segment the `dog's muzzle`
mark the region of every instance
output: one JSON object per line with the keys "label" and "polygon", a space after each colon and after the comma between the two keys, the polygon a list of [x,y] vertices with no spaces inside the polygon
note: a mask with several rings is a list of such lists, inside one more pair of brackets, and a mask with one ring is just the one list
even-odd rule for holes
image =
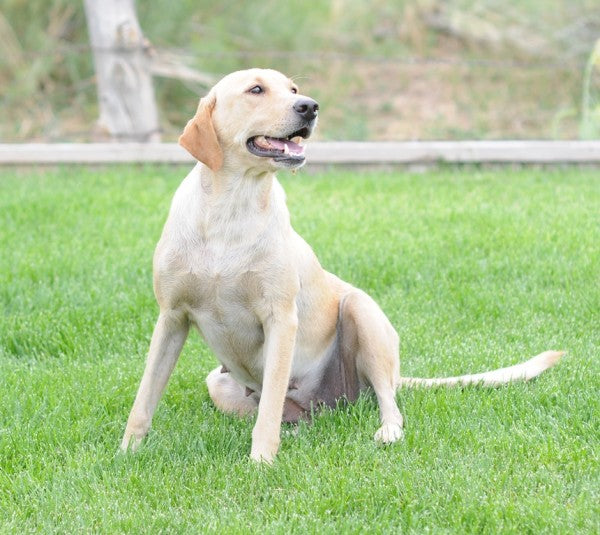
{"label": "dog's muzzle", "polygon": [[282,137],[266,135],[259,135],[249,138],[246,143],[248,151],[256,156],[268,158],[272,158],[276,162],[286,167],[300,167],[305,161],[305,147],[301,145],[302,141],[308,138],[316,125],[319,106],[317,102],[311,99],[304,97],[294,102],[293,109],[299,120],[300,128]]}

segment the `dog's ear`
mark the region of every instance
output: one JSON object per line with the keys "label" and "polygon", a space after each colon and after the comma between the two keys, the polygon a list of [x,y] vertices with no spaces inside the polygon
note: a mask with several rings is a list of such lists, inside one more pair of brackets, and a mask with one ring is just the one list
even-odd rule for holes
{"label": "dog's ear", "polygon": [[213,171],[217,171],[222,167],[223,161],[223,155],[212,120],[212,113],[217,100],[213,94],[201,99],[195,116],[188,122],[182,134],[179,138],[179,144],[198,160],[205,164]]}

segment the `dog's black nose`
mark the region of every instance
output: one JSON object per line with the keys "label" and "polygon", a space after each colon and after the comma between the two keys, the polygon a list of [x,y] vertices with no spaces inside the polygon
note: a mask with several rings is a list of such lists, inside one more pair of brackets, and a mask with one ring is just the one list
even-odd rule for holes
{"label": "dog's black nose", "polygon": [[295,102],[293,107],[297,114],[301,116],[304,120],[310,121],[314,119],[317,115],[319,107],[318,103],[312,99],[308,98],[302,98]]}

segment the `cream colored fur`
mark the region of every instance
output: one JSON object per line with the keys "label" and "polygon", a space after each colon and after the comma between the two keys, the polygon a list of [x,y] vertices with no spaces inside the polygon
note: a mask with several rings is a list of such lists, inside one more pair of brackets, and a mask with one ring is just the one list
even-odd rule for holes
{"label": "cream colored fur", "polygon": [[303,163],[258,156],[249,151],[247,141],[255,135],[285,138],[303,126],[314,128],[316,117],[307,123],[295,108],[301,97],[292,81],[276,71],[255,69],[233,73],[222,80],[201,101],[196,114],[185,129],[179,142],[199,160],[176,192],[154,258],[154,288],[160,311],[150,346],[146,367],[125,431],[121,448],[136,448],[149,429],[155,409],[192,325],[197,328],[222,365],[208,374],[207,383],[211,398],[219,409],[241,415],[258,413],[252,436],[251,459],[271,462],[278,451],[284,402],[293,404],[311,401],[336,348],[353,359],[360,388],[373,388],[381,410],[381,426],[374,438],[387,444],[402,437],[403,420],[394,397],[399,386],[482,383],[487,386],[534,377],[555,363],[561,353],[546,352],[522,364],[494,372],[446,379],[417,379],[399,377],[398,336],[379,306],[366,294],[323,270],[310,247],[292,229],[283,190],[274,174],[279,167],[295,168]]}

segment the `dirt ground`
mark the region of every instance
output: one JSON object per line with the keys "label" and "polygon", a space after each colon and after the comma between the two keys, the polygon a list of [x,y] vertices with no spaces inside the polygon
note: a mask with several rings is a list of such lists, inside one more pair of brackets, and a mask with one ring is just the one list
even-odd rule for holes
{"label": "dirt ground", "polygon": [[578,120],[577,85],[580,81],[580,73],[564,72],[553,66],[546,68],[489,64],[484,65],[463,63],[457,57],[456,62],[408,64],[383,63],[355,65],[352,70],[354,81],[347,84],[338,101],[328,99],[322,113],[321,128],[323,137],[354,138],[366,138],[376,140],[464,139],[573,138],[577,136]]}

